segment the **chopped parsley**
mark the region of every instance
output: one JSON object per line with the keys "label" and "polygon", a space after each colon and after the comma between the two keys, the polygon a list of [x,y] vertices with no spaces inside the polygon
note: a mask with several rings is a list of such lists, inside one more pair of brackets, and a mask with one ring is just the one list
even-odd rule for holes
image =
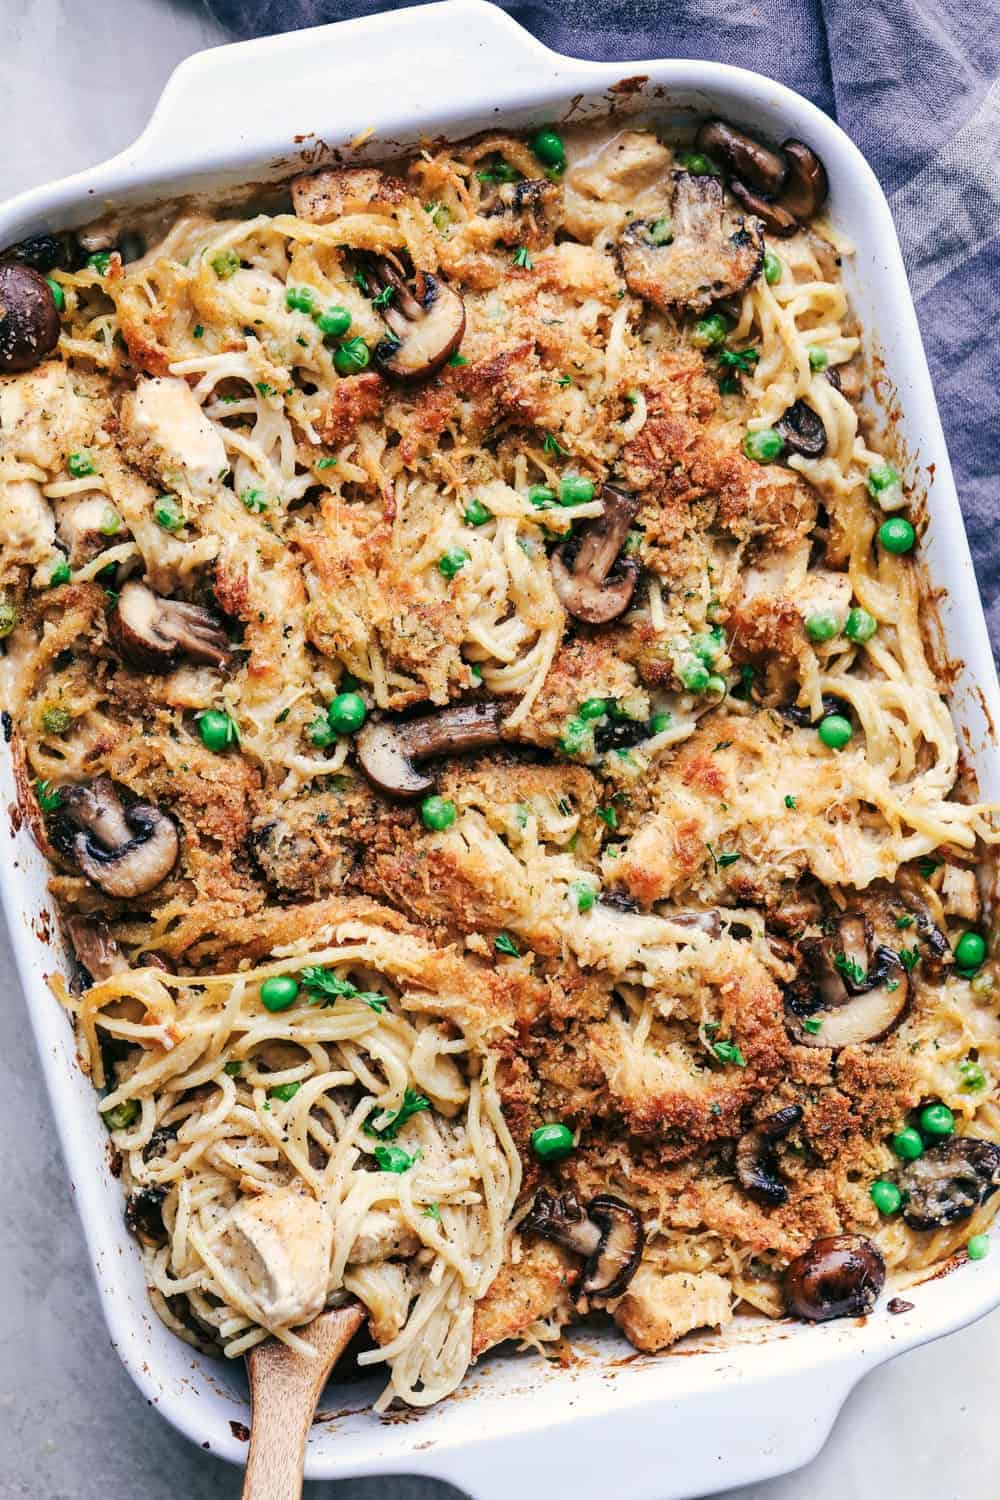
{"label": "chopped parsley", "polygon": [[447,362],[449,366],[456,367],[464,366],[468,364],[468,359],[457,351],[451,355]]}
{"label": "chopped parsley", "polygon": [[599,819],[604,822],[609,829],[616,830],[618,826],[617,810],[613,807],[597,807],[596,814]]}
{"label": "chopped parsley", "polygon": [[388,1146],[381,1145],[374,1147],[374,1157],[381,1171],[397,1174],[402,1174],[411,1168],[421,1156],[419,1150],[411,1154],[400,1147],[393,1145]]}
{"label": "chopped parsley", "polygon": [[477,180],[488,183],[513,183],[521,180],[521,174],[513,166],[500,156],[494,155],[491,161],[481,170],[476,173]]}
{"label": "chopped parsley", "polygon": [[325,457],[317,461],[315,467],[319,470],[325,470],[337,464],[337,457]]}
{"label": "chopped parsley", "polygon": [[795,796],[787,793],[784,797],[784,804],[786,808],[793,810],[797,808],[797,800]]}
{"label": "chopped parsley", "polygon": [[267,501],[263,491],[257,488],[247,488],[242,491],[239,498],[244,507],[250,512],[259,514],[267,510]]}
{"label": "chopped parsley", "polygon": [[425,1208],[422,1213],[422,1217],[427,1217],[438,1223],[442,1221],[439,1207],[436,1203],[432,1203]]}
{"label": "chopped parsley", "polygon": [[736,369],[746,373],[752,372],[753,366],[760,360],[760,352],[751,348],[740,350],[725,349],[721,350],[718,357],[721,364],[731,369]]}
{"label": "chopped parsley", "polygon": [[857,985],[865,983],[867,976],[867,970],[860,965],[856,960],[850,958],[843,952],[837,952],[833,958],[834,967],[843,975]]}
{"label": "chopped parsley", "polygon": [[515,250],[513,256],[513,263],[515,267],[526,269],[532,269],[533,263],[529,252],[526,246],[518,246]]}
{"label": "chopped parsley", "polygon": [[396,289],[392,284],[386,286],[371,299],[371,303],[373,308],[381,310],[387,308],[395,295]]}
{"label": "chopped parsley", "polygon": [[822,1026],[822,1017],[805,1017],[802,1023],[804,1031],[812,1035],[816,1035],[820,1030]]}
{"label": "chopped parsley", "polygon": [[920,953],[916,946],[911,949],[903,949],[899,950],[898,956],[900,960],[907,972],[912,972],[920,960]]}
{"label": "chopped parsley", "polygon": [[896,917],[895,925],[897,929],[902,930],[908,929],[914,925],[914,919],[912,915],[906,914]]}
{"label": "chopped parsley", "polygon": [[55,811],[61,804],[61,794],[58,788],[50,790],[51,784],[49,780],[38,779],[35,783],[38,802],[43,813],[49,813]]}
{"label": "chopped parsley", "polygon": [[565,374],[561,374],[556,378],[556,383],[558,386],[563,388],[572,386],[573,382],[571,377]]}
{"label": "chopped parsley", "polygon": [[924,858],[918,861],[918,869],[921,876],[925,881],[929,881],[934,872],[940,867],[941,861],[930,858]]}
{"label": "chopped parsley", "polygon": [[724,1040],[713,1043],[712,1050],[716,1058],[724,1064],[733,1064],[739,1067],[746,1067],[746,1060],[739,1046],[734,1042]]}
{"label": "chopped parsley", "polygon": [[568,456],[568,450],[563,448],[555,436],[550,432],[546,432],[543,442],[543,450],[552,457],[564,457]]}
{"label": "chopped parsley", "polygon": [[499,953],[514,957],[519,957],[520,953],[516,944],[509,934],[502,932],[494,939],[494,948]]}
{"label": "chopped parsley", "polygon": [[201,339],[204,334],[204,327],[200,323],[195,325],[193,332],[193,337],[196,339]]}
{"label": "chopped parsley", "polygon": [[361,991],[351,982],[343,979],[328,969],[311,965],[303,968],[299,975],[301,985],[307,992],[305,997],[308,1004],[328,1006],[334,1005],[339,998],[360,1000],[381,1015],[387,1004],[387,998],[379,993]]}
{"label": "chopped parsley", "polygon": [[275,388],[267,382],[262,381],[260,382],[255,382],[255,387],[260,394],[266,397],[275,394]]}
{"label": "chopped parsley", "polygon": [[740,852],[726,852],[716,855],[710,843],[706,843],[706,848],[712,860],[716,872],[721,868],[725,868],[732,865],[742,857]]}
{"label": "chopped parsley", "polygon": [[385,1124],[377,1128],[370,1122],[385,1112],[377,1107],[369,1117],[364,1126],[365,1133],[385,1141],[395,1140],[402,1126],[414,1115],[430,1108],[430,1102],[426,1097],[407,1086],[400,1109],[390,1113]]}

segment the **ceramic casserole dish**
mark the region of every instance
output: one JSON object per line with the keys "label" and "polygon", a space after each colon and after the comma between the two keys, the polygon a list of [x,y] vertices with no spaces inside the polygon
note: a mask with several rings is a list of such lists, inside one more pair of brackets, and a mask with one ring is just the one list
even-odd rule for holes
{"label": "ceramic casserole dish", "polygon": [[[911,488],[924,495],[930,524],[922,548],[942,598],[940,614],[948,655],[963,662],[951,704],[983,797],[1000,797],[1000,770],[992,725],[1000,720],[1000,695],[941,428],[889,208],[870,168],[840,129],[808,102],[767,78],[714,63],[676,61],[594,64],[552,54],[485,0],[447,0],[439,4],[206,52],[189,59],[175,71],[146,130],[134,145],[106,164],[16,198],[0,208],[0,246],[46,229],[79,227],[111,209],[127,212],[193,192],[217,197],[328,161],[375,161],[430,136],[458,139],[500,123],[513,128],[614,114],[670,127],[715,113],[769,139],[805,138],[825,160],[831,181],[830,219],[857,247],[843,274],[894,418]],[[618,1335],[576,1331],[576,1362],[561,1368],[532,1355],[491,1353],[472,1369],[458,1394],[432,1410],[375,1417],[368,1409],[381,1381],[328,1388],[309,1442],[306,1472],[311,1479],[415,1472],[451,1481],[481,1500],[505,1500],[528,1473],[533,1487],[593,1500],[621,1488],[621,1454],[628,1453],[628,1488],[633,1500],[694,1496],[783,1473],[808,1461],[822,1445],[847,1394],[868,1370],[906,1349],[949,1333],[1000,1304],[1000,1255],[910,1289],[912,1311],[810,1328],[737,1319],[725,1336],[687,1340],[665,1356],[636,1356]],[[247,1390],[242,1365],[203,1358],[167,1331],[148,1305],[141,1262],[128,1235],[91,1086],[77,1067],[70,1025],[44,980],[65,959],[55,945],[46,863],[15,815],[3,840],[3,896],[10,933],[112,1340],[138,1387],[174,1426],[200,1445],[238,1464],[246,1455]],[[17,805],[9,754],[0,763],[0,789],[9,808]]]}

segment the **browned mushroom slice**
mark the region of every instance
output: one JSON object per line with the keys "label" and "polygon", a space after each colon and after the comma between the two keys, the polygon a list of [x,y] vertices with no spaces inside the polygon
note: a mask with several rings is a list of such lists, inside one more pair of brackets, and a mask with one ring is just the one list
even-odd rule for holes
{"label": "browned mushroom slice", "polygon": [[699,312],[722,298],[741,292],[760,275],[765,251],[760,223],[730,217],[725,210],[723,185],[717,177],[679,172],[674,175],[674,196],[670,220],[637,221],[630,224],[619,242],[623,273],[631,291],[664,311],[680,306]]}
{"label": "browned mushroom slice", "polygon": [[788,1190],[779,1173],[774,1149],[776,1142],[784,1138],[802,1119],[804,1110],[798,1105],[790,1105],[779,1110],[744,1132],[738,1142],[736,1150],[736,1172],[739,1183],[748,1195],[766,1206],[776,1206],[787,1202]]}
{"label": "browned mushroom slice", "polygon": [[542,1189],[519,1227],[522,1234],[535,1234],[554,1240],[586,1260],[573,1292],[578,1308],[584,1311],[593,1301],[605,1301],[622,1295],[639,1265],[646,1240],[641,1218],[635,1208],[611,1194],[599,1194],[592,1199],[585,1213],[573,1191],[558,1197]]}
{"label": "browned mushroom slice", "polygon": [[823,421],[814,410],[801,400],[797,400],[775,424],[775,428],[783,439],[787,449],[809,458],[819,458],[827,449],[827,435]]}
{"label": "browned mushroom slice", "polygon": [[232,661],[232,649],[227,636],[217,620],[208,610],[192,604],[164,598],[139,581],[133,579],[124,585],[109,620],[109,637],[123,658],[135,665],[149,671],[166,671],[175,665],[178,657],[183,655],[193,661],[222,669]]}
{"label": "browned mushroom slice", "polygon": [[126,1201],[125,1220],[127,1228],[146,1245],[157,1246],[166,1243],[167,1235],[162,1216],[162,1206],[168,1191],[164,1186],[147,1186],[138,1189],[129,1195]]}
{"label": "browned mushroom slice", "polygon": [[1000,1186],[1000,1146],[991,1141],[973,1137],[953,1136],[930,1147],[899,1173],[898,1184],[904,1196],[903,1220],[912,1228],[920,1230],[934,1229],[965,1219]]}
{"label": "browned mushroom slice", "polygon": [[406,721],[374,718],[366,724],[355,740],[359,764],[371,783],[378,789],[395,797],[412,798],[426,793],[434,786],[434,777],[417,769],[417,763],[435,755],[451,755],[492,745],[500,739],[500,730],[507,708],[497,701],[458,704],[429,715]]}
{"label": "browned mushroom slice", "polygon": [[815,1009],[806,1014],[797,1008],[794,1000],[785,1013],[790,1033],[798,1043],[808,1046],[835,1049],[880,1040],[896,1028],[904,1017],[910,1001],[910,981],[896,953],[881,946],[876,950],[875,961],[868,975],[871,987],[849,998],[832,1009]]}
{"label": "browned mushroom slice", "polygon": [[784,208],[802,222],[814,216],[825,203],[829,192],[829,183],[825,168],[819,157],[803,142],[789,138],[782,145],[782,151],[788,163],[788,172],[779,201]]}
{"label": "browned mushroom slice", "polygon": [[783,188],[788,168],[784,158],[752,137],[737,130],[725,120],[715,119],[701,125],[696,138],[698,147],[724,165],[728,173],[751,185],[756,190],[769,196],[777,196]]}
{"label": "browned mushroom slice", "polygon": [[550,241],[559,215],[563,195],[562,186],[544,178],[499,184],[482,205],[483,216],[489,219],[497,240],[502,243],[522,245],[530,249],[539,248]]}
{"label": "browned mushroom slice", "polygon": [[874,1244],[862,1236],[849,1234],[816,1239],[808,1250],[791,1262],[784,1273],[783,1290],[787,1311],[794,1316],[815,1322],[839,1318],[865,1315],[873,1309],[885,1281],[885,1265],[881,1254]]}
{"label": "browned mushroom slice", "polygon": [[779,203],[771,202],[736,179],[732,179],[729,184],[731,192],[745,208],[763,222],[765,228],[773,235],[783,238],[791,236],[798,231],[801,226],[797,218]]}
{"label": "browned mushroom slice", "polygon": [[109,776],[100,776],[92,782],[60,786],[61,798],[57,841],[75,857],[84,874],[112,897],[127,899],[149,892],[171,873],[179,852],[179,835],[173,819],[151,804],[137,801],[126,808]]}
{"label": "browned mushroom slice", "polygon": [[0,373],[17,373],[33,368],[55,349],[59,337],[60,323],[52,292],[43,275],[23,264],[2,264],[0,268]]}
{"label": "browned mushroom slice", "polygon": [[390,296],[381,313],[392,334],[377,345],[374,354],[375,362],[384,373],[403,381],[425,378],[438,370],[458,347],[465,329],[465,310],[463,300],[455,290],[431,273],[417,269],[409,283],[388,257],[372,257],[368,264],[368,281]]}
{"label": "browned mushroom slice", "polygon": [[575,618],[591,624],[603,624],[621,615],[630,603],[640,571],[635,559],[618,557],[639,505],[637,498],[607,483],[600,494],[604,504],[604,514],[581,525],[576,536],[556,549],[550,560],[555,591],[567,612]]}
{"label": "browned mushroom slice", "polygon": [[92,982],[98,982],[114,974],[126,971],[129,965],[105,923],[99,919],[75,915],[67,919],[66,928],[78,963]]}

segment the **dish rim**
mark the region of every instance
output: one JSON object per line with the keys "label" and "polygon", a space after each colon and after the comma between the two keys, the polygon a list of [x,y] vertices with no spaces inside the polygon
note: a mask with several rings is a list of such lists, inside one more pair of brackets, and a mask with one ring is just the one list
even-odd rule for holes
{"label": "dish rim", "polygon": [[[869,166],[845,134],[810,102],[775,81],[730,65],[682,60],[594,63],[555,54],[485,0],[446,0],[437,4],[196,53],[173,72],[146,128],[133,145],[99,166],[21,194],[0,208],[0,245],[52,224],[76,226],[96,217],[95,207],[110,198],[156,201],[172,186],[215,172],[226,177],[266,163],[276,178],[302,169],[301,144],[287,128],[299,103],[287,97],[260,128],[228,141],[205,130],[205,116],[194,107],[210,78],[238,98],[255,78],[277,76],[279,89],[290,89],[305,58],[313,76],[322,57],[344,70],[345,45],[363,59],[392,37],[402,66],[419,39],[461,27],[462,81],[452,91],[451,110],[436,110],[432,121],[451,139],[472,132],[468,121],[479,109],[479,130],[496,118],[537,118],[549,102],[600,96],[612,104],[640,96],[651,114],[661,102],[654,93],[731,97],[736,119],[787,120],[826,156],[832,150],[851,170],[851,186],[884,238],[885,275],[895,280],[889,315],[910,366],[904,417],[921,431],[921,468],[933,468],[931,530],[947,550],[959,585],[976,581],[889,206]],[[712,1354],[676,1400],[712,1411],[712,1425],[749,1429],[753,1412],[766,1433],[763,1400],[778,1385],[794,1391],[797,1409],[806,1392],[814,1410],[794,1440],[786,1432],[783,1452],[748,1433],[735,1468],[724,1474],[725,1485],[746,1483],[796,1467],[817,1452],[850,1388],[875,1364],[962,1326],[1000,1303],[1000,1263],[983,1262],[929,1288],[909,1328],[896,1318],[763,1337],[756,1347],[770,1350],[753,1388],[711,1388]],[[121,1248],[106,1219],[107,1191],[91,1191],[95,1148],[73,1121],[78,1080],[65,1077],[66,1021],[43,980],[52,954],[26,914],[49,904],[33,885],[23,829],[16,842],[4,840],[2,897],[15,957],[113,1343],[140,1389],[189,1438],[238,1463],[245,1459],[246,1446],[228,1430],[222,1403],[207,1421],[206,1403],[169,1392],[149,1364],[148,1318],[128,1311],[107,1265]],[[334,1443],[311,1439],[308,1478],[418,1471],[449,1479],[484,1498],[501,1493],[527,1462],[530,1447],[541,1467],[553,1462],[542,1426],[522,1412],[520,1425],[497,1435],[478,1422],[465,1436],[423,1446],[396,1444],[345,1465]],[[959,624],[954,583],[947,615],[982,699],[983,717],[1000,724],[1000,695],[982,611],[963,594]],[[657,1469],[663,1455],[647,1444],[636,1457],[636,1496],[706,1494],[721,1481],[717,1459],[682,1462],[670,1479]],[[664,1384],[650,1375],[642,1391],[603,1421],[631,1445]],[[615,1481],[606,1459],[597,1463],[592,1442],[587,1445],[588,1495]],[[593,1409],[590,1401],[578,1413],[561,1412],[563,1438]],[[456,49],[434,43],[443,71],[456,69]],[[516,1467],[502,1457],[503,1442],[514,1432],[520,1440]],[[379,137],[404,127],[401,102],[384,108],[394,121]],[[652,91],[614,89],[642,73]],[[347,119],[347,105],[326,102],[327,117]],[[493,75],[506,64],[512,76],[497,85]],[[0,784],[9,791],[10,765],[6,756]],[[425,1435],[436,1418],[431,1413],[418,1424]],[[394,79],[378,77],[387,99]],[[664,1359],[646,1364],[666,1371],[672,1364]],[[720,1345],[722,1365],[733,1362]]]}

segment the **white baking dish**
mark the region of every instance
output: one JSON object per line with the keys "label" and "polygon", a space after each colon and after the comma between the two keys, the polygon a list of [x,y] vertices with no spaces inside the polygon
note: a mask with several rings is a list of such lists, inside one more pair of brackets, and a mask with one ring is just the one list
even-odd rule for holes
{"label": "white baking dish", "polygon": [[[178,67],[141,139],[115,159],[73,178],[23,194],[0,209],[0,246],[45,228],[81,225],[104,211],[196,191],[211,193],[282,176],[339,150],[344,159],[372,160],[433,134],[456,138],[501,122],[517,126],[616,112],[680,125],[696,114],[717,112],[775,139],[801,136],[823,156],[831,176],[831,218],[858,246],[845,274],[870,345],[883,359],[912,480],[926,492],[931,521],[923,550],[936,581],[948,591],[941,612],[950,652],[966,663],[954,704],[984,795],[1000,796],[1000,778],[990,721],[1000,723],[1000,695],[941,429],[889,209],[871,170],[839,128],[810,104],[767,78],[716,64],[684,61],[596,64],[555,56],[484,0],[448,2],[203,53]],[[725,1339],[705,1339],[658,1358],[636,1356],[617,1336],[577,1336],[578,1363],[558,1370],[534,1356],[490,1355],[469,1377],[458,1395],[431,1412],[377,1419],[365,1409],[379,1383],[328,1390],[323,1406],[337,1417],[313,1427],[306,1466],[312,1479],[415,1471],[451,1480],[481,1500],[506,1500],[517,1485],[588,1499],[621,1491],[623,1452],[631,1500],[689,1497],[788,1471],[816,1454],[850,1389],[866,1371],[896,1354],[962,1326],[1000,1303],[1000,1255],[908,1291],[912,1312],[815,1328],[737,1324]],[[247,1449],[231,1426],[249,1420],[243,1368],[200,1358],[164,1328],[148,1306],[138,1254],[124,1228],[120,1188],[109,1171],[106,1137],[89,1084],[76,1067],[70,1027],[42,979],[59,963],[42,858],[15,817],[4,853],[3,899],[25,992],[112,1339],[142,1393],[193,1441],[239,1463]],[[0,790],[9,806],[15,801],[9,756],[2,757]]]}

